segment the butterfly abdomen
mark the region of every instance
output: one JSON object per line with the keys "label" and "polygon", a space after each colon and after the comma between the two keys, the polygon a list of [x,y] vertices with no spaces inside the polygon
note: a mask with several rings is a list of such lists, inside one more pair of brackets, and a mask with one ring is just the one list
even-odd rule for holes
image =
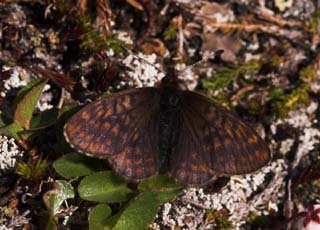
{"label": "butterfly abdomen", "polygon": [[171,155],[172,148],[177,140],[178,133],[177,132],[179,125],[179,119],[178,119],[180,111],[180,91],[164,91],[161,96],[160,103],[159,126],[159,144],[158,142],[159,150],[159,158],[162,166],[168,167],[170,153]]}

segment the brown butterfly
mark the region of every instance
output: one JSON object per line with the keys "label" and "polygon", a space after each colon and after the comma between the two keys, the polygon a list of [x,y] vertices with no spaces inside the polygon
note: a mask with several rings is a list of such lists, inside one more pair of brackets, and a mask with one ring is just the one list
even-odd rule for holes
{"label": "brown butterfly", "polygon": [[205,185],[217,174],[231,175],[236,174],[245,174],[255,171],[265,165],[271,158],[270,152],[266,144],[254,130],[226,109],[216,104],[208,98],[198,93],[179,89],[179,82],[176,77],[168,76],[163,78],[160,88],[138,88],[126,90],[98,100],[86,106],[73,116],[66,124],[64,128],[64,134],[67,141],[74,149],[90,156],[108,160],[110,164],[118,174],[130,180],[139,181],[158,174],[160,169],[165,168],[174,179],[183,184],[197,186]]}

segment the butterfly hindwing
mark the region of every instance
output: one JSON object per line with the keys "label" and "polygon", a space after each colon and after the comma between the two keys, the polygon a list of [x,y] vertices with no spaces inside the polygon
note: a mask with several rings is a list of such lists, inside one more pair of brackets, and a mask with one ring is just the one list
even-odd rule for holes
{"label": "butterfly hindwing", "polygon": [[107,159],[116,172],[122,176],[132,180],[140,180],[151,176],[157,173],[160,167],[157,153],[158,135],[157,128],[160,95],[158,89],[154,88],[140,88],[123,91],[112,95],[108,97],[104,97],[86,106],[82,109],[67,122],[64,129],[64,134],[67,140],[73,148],[89,156]]}
{"label": "butterfly hindwing", "polygon": [[211,160],[205,159],[211,155],[204,155],[203,147],[201,141],[199,141],[201,138],[198,134],[194,132],[197,128],[192,125],[196,125],[191,122],[185,113],[180,113],[179,128],[179,134],[176,145],[177,146],[173,147],[172,154],[170,157],[170,175],[178,181],[183,184],[188,185],[202,185],[208,183],[215,173],[211,169]]}
{"label": "butterfly hindwing", "polygon": [[243,174],[255,171],[265,165],[270,159],[270,153],[266,144],[256,132],[237,117],[227,110],[222,107],[217,105],[207,98],[199,94],[188,91],[184,91],[181,98],[180,126],[178,141],[174,152],[171,157],[171,174],[179,181],[185,184],[200,185],[208,183],[214,172],[224,174]]}

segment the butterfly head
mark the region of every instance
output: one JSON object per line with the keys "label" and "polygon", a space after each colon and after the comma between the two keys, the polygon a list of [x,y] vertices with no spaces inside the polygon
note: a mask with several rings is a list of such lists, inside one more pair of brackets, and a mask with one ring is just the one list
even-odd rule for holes
{"label": "butterfly head", "polygon": [[171,69],[173,70],[168,71],[165,77],[161,79],[160,89],[161,88],[163,88],[171,90],[186,89],[188,89],[187,88],[184,81],[182,79],[178,78],[179,72],[175,71],[177,70]]}

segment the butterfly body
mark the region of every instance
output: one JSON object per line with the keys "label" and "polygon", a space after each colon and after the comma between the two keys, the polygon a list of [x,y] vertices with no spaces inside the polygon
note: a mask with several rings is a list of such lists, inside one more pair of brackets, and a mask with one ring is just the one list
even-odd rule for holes
{"label": "butterfly body", "polygon": [[116,172],[127,179],[137,181],[142,180],[159,173],[160,168],[165,167],[170,175],[182,184],[200,186],[208,183],[215,175],[225,174],[229,175],[250,173],[265,165],[270,159],[271,155],[266,144],[256,132],[236,116],[224,108],[216,104],[203,95],[188,91],[179,89],[176,78],[164,77],[160,88],[141,88],[126,90],[98,100],[84,107],[67,122],[64,129],[64,134],[68,143],[75,149],[89,156],[107,159]]}
{"label": "butterfly body", "polygon": [[181,95],[181,91],[177,90],[168,90],[164,89],[166,90],[162,90],[160,98],[159,123],[158,122],[159,129],[159,140],[158,144],[159,150],[159,156],[161,167],[165,167],[169,168],[170,166],[169,157],[172,152],[172,147],[176,145],[177,140],[179,133],[178,134],[179,126],[179,122]]}

